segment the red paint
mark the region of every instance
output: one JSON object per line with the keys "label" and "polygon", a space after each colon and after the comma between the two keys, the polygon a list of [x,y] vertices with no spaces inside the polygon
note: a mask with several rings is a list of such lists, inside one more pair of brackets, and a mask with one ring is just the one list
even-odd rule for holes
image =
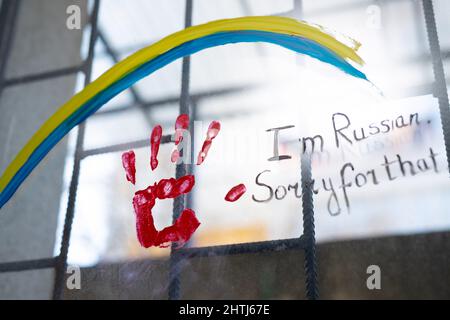
{"label": "red paint", "polygon": [[[136,227],[138,240],[143,247],[147,248],[153,246],[167,247],[172,243],[176,243],[177,247],[184,245],[200,225],[194,211],[190,209],[185,209],[175,221],[172,225],[158,231],[155,226],[152,211],[157,199],[162,200],[170,198],[175,198],[183,194],[189,193],[195,184],[195,177],[192,175],[187,175],[177,179],[172,178],[166,179],[162,179],[158,182],[142,190],[137,191],[133,198],[133,205],[136,217]],[[183,132],[189,128],[189,116],[186,114],[182,114],[176,119],[174,140],[176,148],[171,155],[171,162],[178,162],[180,155],[179,144],[183,138]],[[156,169],[158,165],[157,157],[162,137],[162,127],[158,125],[153,128],[150,140],[151,146],[150,165],[152,170]],[[198,165],[203,162],[212,144],[212,140],[217,136],[220,130],[220,123],[214,120],[210,125],[207,132],[206,138],[198,157]],[[125,169],[127,180],[135,184],[135,155],[133,151],[129,151],[122,154],[122,164]],[[245,186],[242,184],[231,189],[226,198],[227,201],[236,201],[245,191]]]}
{"label": "red paint", "polygon": [[155,227],[151,211],[155,203],[155,198],[152,191],[152,186],[145,190],[141,190],[135,193],[133,200],[133,204],[135,212],[136,218],[136,226],[137,236],[140,243],[143,247],[147,248],[151,246],[156,245],[155,240],[158,234],[158,232]]}
{"label": "red paint", "polygon": [[180,153],[177,147],[175,147],[175,148],[172,152],[171,157],[171,161],[172,163],[176,163],[178,160],[180,156]]}
{"label": "red paint", "polygon": [[131,182],[133,185],[136,182],[135,177],[136,170],[135,165],[135,155],[134,151],[129,151],[122,154],[122,164],[126,172],[126,176],[127,180]]}
{"label": "red paint", "polygon": [[244,184],[240,184],[236,186],[235,186],[229,190],[225,197],[225,200],[231,202],[237,201],[246,191],[246,188]]}
{"label": "red paint", "polygon": [[199,165],[203,163],[207,155],[212,144],[212,140],[217,136],[219,132],[221,127],[220,122],[216,121],[212,121],[207,131],[207,135],[202,147],[201,151],[199,152],[197,161],[197,165]]}
{"label": "red paint", "polygon": [[172,163],[176,163],[178,160],[180,156],[180,152],[177,146],[182,141],[183,137],[183,132],[189,128],[189,122],[190,120],[188,115],[186,114],[182,114],[177,117],[175,124],[175,135],[174,140],[176,148],[172,151],[171,158]]}
{"label": "red paint", "polygon": [[218,134],[221,128],[221,126],[220,122],[216,121],[212,121],[208,129],[207,134],[207,139],[211,140],[215,138]]}
{"label": "red paint", "polygon": [[158,125],[153,128],[153,129],[150,140],[151,148],[151,154],[150,165],[152,170],[155,170],[158,165],[157,155],[158,155],[161,140],[162,134],[162,126]]}
{"label": "red paint", "polygon": [[183,131],[188,129],[189,125],[189,116],[186,114],[182,114],[178,116],[175,123],[175,145],[178,145],[181,140],[182,140],[183,136]]}
{"label": "red paint", "polygon": [[142,246],[146,248],[153,246],[167,247],[170,242],[176,242],[178,246],[182,246],[187,241],[188,241],[200,224],[195,215],[195,212],[186,208],[172,226],[167,227],[160,231],[157,231],[154,225],[154,221],[152,215],[152,210],[155,204],[156,199],[161,199],[174,198],[180,195],[185,194],[191,191],[195,183],[195,179],[193,175],[188,175],[177,179],[172,178],[168,179],[163,179],[146,189],[137,191],[133,199],[133,204],[136,216],[136,226],[138,239]]}
{"label": "red paint", "polygon": [[158,182],[155,186],[156,197],[159,199],[174,198],[180,195],[185,194],[191,191],[195,183],[195,177],[192,175],[187,175],[177,179],[171,178],[167,179],[163,179]]}
{"label": "red paint", "polygon": [[187,242],[198,227],[199,227],[200,223],[196,217],[194,211],[190,209],[184,209],[180,216],[175,222],[172,226],[167,227],[160,231],[157,238],[157,242],[160,247],[167,247],[170,242],[176,242],[178,248],[182,246]]}

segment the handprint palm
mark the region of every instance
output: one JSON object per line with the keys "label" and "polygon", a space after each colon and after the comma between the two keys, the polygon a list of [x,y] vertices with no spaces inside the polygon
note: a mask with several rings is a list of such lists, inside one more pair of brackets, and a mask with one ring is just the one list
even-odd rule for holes
{"label": "handprint palm", "polygon": [[[152,214],[152,210],[157,200],[175,198],[181,195],[189,193],[195,185],[195,177],[192,175],[187,175],[177,179],[171,178],[167,179],[163,179],[144,189],[136,192],[133,198],[133,205],[136,216],[136,226],[138,239],[141,245],[146,248],[153,246],[167,247],[171,243],[176,243],[180,247],[189,240],[200,224],[192,209],[184,209],[181,214],[172,225],[158,231],[155,226]],[[189,117],[183,113],[176,119],[174,141],[176,146],[171,156],[172,162],[178,162],[180,155],[180,143],[183,139],[183,133],[188,129],[189,123]],[[214,120],[210,125],[208,129],[205,141],[198,156],[197,165],[200,165],[205,159],[212,144],[212,140],[217,136],[220,130],[220,123]],[[157,168],[158,164],[157,156],[162,135],[162,128],[158,125],[153,129],[150,140],[151,144],[151,150],[150,165],[153,171]],[[134,151],[129,151],[122,154],[122,163],[126,173],[127,180],[134,184],[136,181],[135,156]],[[228,201],[236,201],[245,191],[245,186],[242,184],[231,189],[225,198]]]}

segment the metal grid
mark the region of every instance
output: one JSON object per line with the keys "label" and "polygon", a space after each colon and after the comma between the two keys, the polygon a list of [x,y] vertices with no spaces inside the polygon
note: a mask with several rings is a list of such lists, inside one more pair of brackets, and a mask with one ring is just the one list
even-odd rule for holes
{"label": "metal grid", "polygon": [[[180,299],[180,273],[183,260],[192,258],[289,250],[305,250],[306,295],[309,300],[319,298],[318,289],[315,250],[315,238],[313,196],[311,185],[311,165],[309,155],[305,153],[301,158],[301,177],[304,233],[298,238],[196,248],[186,247],[171,251],[169,279],[169,299]],[[89,156],[147,146],[148,140],[138,140],[126,143],[88,150],[82,149],[85,132],[85,123],[78,126],[73,169],[60,252],[57,257],[4,263],[0,263],[0,273],[55,268],[55,277],[53,299],[62,299],[64,284],[71,230],[74,214],[81,161]],[[3,77],[11,46],[20,0],[3,0],[0,14],[0,94],[5,87],[83,72],[85,77],[84,86],[90,81],[95,44],[98,39],[102,41],[108,53],[114,62],[118,62],[118,55],[97,28],[100,0],[94,0],[89,20],[91,31],[87,58],[80,66],[72,67],[9,79]],[[432,93],[438,98],[447,156],[450,165],[450,116],[449,103],[441,54],[433,8],[432,0],[422,0],[435,80]],[[203,98],[236,92],[246,88],[231,88],[194,95],[190,95],[189,89],[190,67],[190,57],[184,57],[182,65],[181,96],[150,102],[144,102],[133,88],[129,89],[136,105],[144,111],[149,107],[171,103],[179,103],[179,113],[188,113],[193,121],[196,117],[196,102]],[[181,196],[174,199],[173,214],[174,221],[191,199]],[[294,8],[290,11],[279,15],[301,18],[302,0],[294,0]],[[193,0],[186,0],[185,27],[189,27],[192,23]],[[176,178],[193,172],[193,165],[176,165]],[[101,112],[97,114],[127,111],[129,106]],[[165,135],[160,143],[172,143],[171,135]]]}

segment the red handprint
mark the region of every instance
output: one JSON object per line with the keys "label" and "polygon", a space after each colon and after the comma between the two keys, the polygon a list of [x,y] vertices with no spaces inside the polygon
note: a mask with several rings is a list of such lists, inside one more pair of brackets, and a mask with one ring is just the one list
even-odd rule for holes
{"label": "red handprint", "polygon": [[[177,243],[178,247],[184,245],[200,225],[194,211],[190,209],[185,209],[172,225],[165,228],[160,231],[156,230],[152,214],[152,210],[157,199],[161,200],[171,198],[175,198],[181,195],[189,193],[195,185],[195,177],[192,175],[187,175],[177,179],[171,178],[167,179],[163,179],[144,189],[136,192],[133,198],[133,205],[136,216],[136,222],[137,236],[141,245],[146,248],[152,246],[167,247],[171,243]],[[183,138],[183,132],[188,129],[189,123],[189,118],[187,114],[182,114],[176,119],[174,141],[176,147],[172,153],[171,158],[171,162],[177,162],[180,156],[180,143]],[[214,120],[210,125],[208,129],[206,138],[198,157],[197,165],[203,163],[212,144],[212,140],[217,136],[220,130],[220,123]],[[151,147],[150,166],[153,171],[158,165],[157,157],[162,136],[162,128],[158,124],[152,131],[150,139]],[[129,151],[122,154],[122,163],[125,170],[127,180],[135,185],[136,179],[135,156],[134,151]],[[225,198],[228,201],[235,201],[240,198],[245,191],[245,186],[241,184],[230,190]]]}

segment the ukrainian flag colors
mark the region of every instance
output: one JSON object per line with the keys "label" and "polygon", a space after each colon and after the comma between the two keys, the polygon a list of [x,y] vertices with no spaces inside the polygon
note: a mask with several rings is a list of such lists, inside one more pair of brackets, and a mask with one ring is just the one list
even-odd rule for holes
{"label": "ukrainian flag colors", "polygon": [[75,95],[57,110],[41,127],[32,137],[9,165],[0,178],[0,208],[8,201],[23,181],[52,148],[60,140],[74,127],[94,113],[112,98],[129,87],[136,82],[177,59],[187,56],[207,48],[231,43],[246,42],[264,42],[276,44],[296,52],[307,55],[337,67],[351,76],[367,80],[366,76],[351,63],[362,66],[363,62],[356,52],[359,44],[355,42],[350,46],[345,44],[320,28],[301,21],[283,17],[267,16],[253,16],[213,21],[205,24],[194,26],[172,34],[153,44],[140,50],[118,63]]}

